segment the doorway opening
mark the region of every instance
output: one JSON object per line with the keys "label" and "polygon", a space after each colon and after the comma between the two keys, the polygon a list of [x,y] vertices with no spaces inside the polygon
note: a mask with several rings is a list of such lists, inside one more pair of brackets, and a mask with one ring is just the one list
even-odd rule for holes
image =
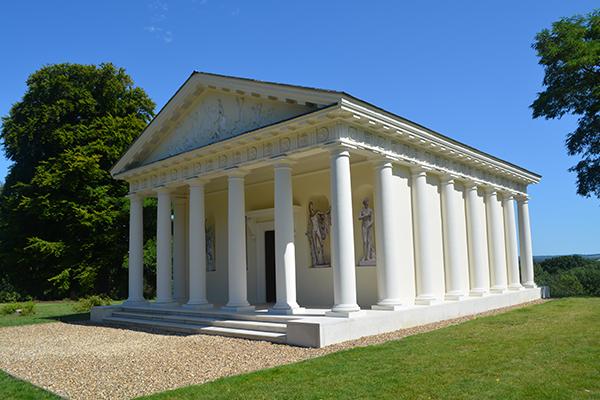
{"label": "doorway opening", "polygon": [[266,302],[270,303],[272,302],[276,302],[276,288],[275,265],[275,233],[274,229],[269,231],[265,231],[265,269],[266,291]]}

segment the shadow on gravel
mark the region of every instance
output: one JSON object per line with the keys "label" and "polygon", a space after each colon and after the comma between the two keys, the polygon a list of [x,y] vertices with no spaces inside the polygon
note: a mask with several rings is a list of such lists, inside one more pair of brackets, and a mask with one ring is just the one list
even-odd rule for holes
{"label": "shadow on gravel", "polygon": [[52,316],[44,317],[41,319],[43,319],[62,322],[80,322],[89,321],[90,317],[90,312],[85,312],[87,313],[75,313],[66,315]]}
{"label": "shadow on gravel", "polygon": [[109,328],[120,330],[126,330],[166,336],[178,336],[183,337],[197,335],[203,335],[200,333],[193,333],[172,331],[163,329],[148,327],[144,327],[131,324],[98,323],[89,320],[89,312],[87,320],[80,320],[62,321],[65,322],[69,322],[70,324],[86,326],[91,326]]}

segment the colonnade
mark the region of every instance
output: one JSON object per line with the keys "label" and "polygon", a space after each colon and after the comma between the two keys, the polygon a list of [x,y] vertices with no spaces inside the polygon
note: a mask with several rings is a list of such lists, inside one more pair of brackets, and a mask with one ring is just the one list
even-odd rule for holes
{"label": "colonnade", "polygon": [[[457,217],[454,184],[458,177],[439,173],[444,263],[445,296],[443,300],[459,300],[466,296],[481,296],[534,286],[531,239],[527,196],[520,196],[474,181],[461,180],[465,191],[465,221]],[[163,186],[155,189],[158,200],[157,225],[157,297],[152,306],[171,307],[177,304],[196,309],[212,307],[206,296],[205,197],[204,189],[209,180],[200,176],[184,182],[189,186],[189,212],[186,212],[185,201],[172,196],[172,189]],[[326,148],[330,157],[332,226],[330,235],[334,304],[329,315],[350,316],[360,310],[357,300],[350,159],[350,149],[342,144]],[[402,306],[400,288],[401,266],[398,259],[393,177],[393,160],[381,156],[372,160],[374,171],[374,193],[376,236],[378,301],[374,309],[395,310]],[[276,274],[276,303],[270,312],[288,314],[301,312],[296,297],[296,275],[291,170],[295,160],[284,156],[270,160],[274,170],[274,210]],[[247,298],[245,202],[244,181],[250,170],[236,167],[225,171],[228,181],[228,279],[229,301],[222,309],[236,311],[254,310]],[[427,305],[439,301],[434,292],[434,262],[432,256],[432,234],[429,221],[427,186],[428,169],[422,166],[410,167],[416,299],[414,304]],[[143,240],[142,195],[128,194],[131,204],[130,229],[129,304],[143,304]],[[466,224],[470,288],[461,287],[461,249],[459,224]],[[481,204],[477,192],[479,187],[485,190],[485,210],[480,210]],[[186,255],[184,239],[186,226],[188,230],[189,246]],[[519,245],[518,249],[514,202],[517,206]],[[171,202],[175,210],[173,229],[171,223]],[[181,282],[186,282],[185,273],[190,287],[182,287]],[[171,254],[171,236],[175,245]],[[519,273],[519,251],[522,267]]]}

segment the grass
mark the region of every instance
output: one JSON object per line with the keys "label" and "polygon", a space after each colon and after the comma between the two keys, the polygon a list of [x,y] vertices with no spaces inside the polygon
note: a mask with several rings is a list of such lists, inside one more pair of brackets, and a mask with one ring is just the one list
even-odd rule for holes
{"label": "grass", "polygon": [[[344,351],[294,364],[234,377],[225,378],[209,383],[156,394],[143,399],[343,399],[347,398],[388,399],[600,399],[600,298],[565,298],[491,317],[476,319],[463,324],[378,345]],[[31,385],[0,374],[0,393],[15,393],[7,398],[22,399],[46,399],[49,394]],[[23,385],[23,397],[20,389],[13,389],[14,385]]]}
{"label": "grass", "polygon": [[146,399],[354,399],[600,399],[600,299],[565,298],[491,317],[477,319],[463,324],[378,345],[340,352],[290,365],[219,380],[199,386],[189,387],[145,397]]}
{"label": "grass", "polygon": [[1,398],[6,399],[23,400],[27,399],[44,400],[49,399],[53,400],[60,399],[60,397],[26,382],[20,380],[12,377],[0,370],[0,394]]}
{"label": "grass", "polygon": [[[35,308],[36,314],[32,315],[0,315],[0,327],[35,324],[62,321],[62,322],[84,320],[90,320],[90,312],[75,312],[73,309],[73,302],[61,301],[57,301],[55,302],[44,302],[36,303]],[[3,305],[5,304],[0,304],[0,309]]]}

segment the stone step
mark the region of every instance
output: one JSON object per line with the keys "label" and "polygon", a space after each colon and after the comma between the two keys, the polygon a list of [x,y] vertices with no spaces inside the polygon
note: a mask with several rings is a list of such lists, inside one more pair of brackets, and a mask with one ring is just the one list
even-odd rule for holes
{"label": "stone step", "polygon": [[281,343],[286,343],[286,334],[279,332],[271,332],[247,329],[229,327],[198,324],[194,324],[178,322],[162,320],[112,316],[104,318],[103,322],[122,324],[130,324],[138,326],[151,327],[180,332],[209,334],[226,336],[258,340],[264,340]]}
{"label": "stone step", "polygon": [[179,323],[207,325],[241,329],[285,333],[287,329],[285,322],[269,322],[254,320],[224,318],[221,316],[215,316],[183,314],[184,315],[136,311],[118,311],[113,313],[113,316],[133,319],[138,318],[150,320],[166,321]]}
{"label": "stone step", "polygon": [[196,317],[219,318],[227,319],[246,320],[269,322],[279,322],[284,323],[288,321],[299,319],[305,317],[304,315],[289,315],[267,314],[263,315],[255,313],[251,314],[246,314],[233,312],[229,312],[217,310],[195,310],[176,308],[166,308],[142,307],[123,307],[122,310],[129,312],[146,312],[151,313],[154,315],[182,315]]}

